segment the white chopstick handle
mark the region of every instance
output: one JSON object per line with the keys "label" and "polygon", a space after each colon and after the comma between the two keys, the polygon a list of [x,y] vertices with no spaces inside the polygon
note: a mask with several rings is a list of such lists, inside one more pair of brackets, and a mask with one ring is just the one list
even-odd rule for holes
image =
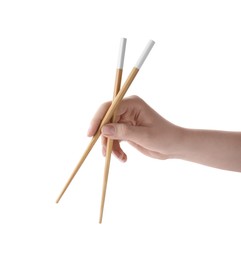
{"label": "white chopstick handle", "polygon": [[151,50],[155,43],[153,40],[150,40],[147,45],[143,52],[139,58],[135,66],[138,69],[140,69],[144,62]]}
{"label": "white chopstick handle", "polygon": [[117,65],[117,69],[123,69],[124,59],[125,53],[126,43],[127,39],[125,38],[121,38],[119,52],[118,60]]}

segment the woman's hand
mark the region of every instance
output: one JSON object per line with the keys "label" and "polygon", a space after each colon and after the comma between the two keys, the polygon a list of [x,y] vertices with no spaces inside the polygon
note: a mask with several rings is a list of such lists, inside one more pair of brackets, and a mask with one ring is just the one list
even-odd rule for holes
{"label": "woman's hand", "polygon": [[[143,100],[136,96],[123,99],[123,100],[117,109],[115,116],[115,123],[111,123],[104,126],[101,128],[102,136],[103,153],[105,156],[106,149],[107,137],[115,140],[113,146],[113,153],[122,161],[126,161],[127,157],[123,150],[121,149],[120,144],[121,141],[126,141],[144,154],[151,157],[159,159],[166,159],[172,156],[172,154],[178,141],[181,137],[181,128],[174,125],[162,117],[143,101]],[[111,102],[108,102],[101,105],[91,122],[90,127],[88,132],[88,136],[93,136],[97,130],[106,112],[111,104]]]}

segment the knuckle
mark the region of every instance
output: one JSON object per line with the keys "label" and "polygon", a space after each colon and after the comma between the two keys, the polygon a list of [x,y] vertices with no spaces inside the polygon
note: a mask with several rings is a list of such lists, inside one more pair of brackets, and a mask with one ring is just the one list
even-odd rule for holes
{"label": "knuckle", "polygon": [[127,140],[128,134],[128,128],[126,124],[121,124],[118,130],[118,135],[121,140]]}

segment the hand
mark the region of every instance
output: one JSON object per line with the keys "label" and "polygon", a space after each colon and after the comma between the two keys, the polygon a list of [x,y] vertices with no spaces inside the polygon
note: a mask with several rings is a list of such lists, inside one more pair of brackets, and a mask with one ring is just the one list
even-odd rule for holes
{"label": "hand", "polygon": [[[145,155],[159,159],[166,159],[171,157],[176,144],[181,137],[181,128],[169,122],[162,117],[143,101],[143,100],[136,96],[123,99],[123,100],[117,109],[115,116],[115,123],[107,124],[101,128],[102,137],[103,153],[105,156],[106,150],[107,138],[115,139],[113,146],[113,153],[123,162],[127,160],[127,156],[120,146],[120,141],[126,141]],[[111,102],[107,102],[102,104],[92,119],[88,132],[88,136],[93,136],[97,130],[106,112],[111,104]]]}

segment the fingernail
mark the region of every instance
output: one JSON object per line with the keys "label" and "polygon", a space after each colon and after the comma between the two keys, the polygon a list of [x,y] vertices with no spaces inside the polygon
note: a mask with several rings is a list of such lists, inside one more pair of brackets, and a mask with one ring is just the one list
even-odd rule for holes
{"label": "fingernail", "polygon": [[103,126],[102,128],[102,132],[104,135],[111,136],[115,133],[115,128],[112,126]]}

